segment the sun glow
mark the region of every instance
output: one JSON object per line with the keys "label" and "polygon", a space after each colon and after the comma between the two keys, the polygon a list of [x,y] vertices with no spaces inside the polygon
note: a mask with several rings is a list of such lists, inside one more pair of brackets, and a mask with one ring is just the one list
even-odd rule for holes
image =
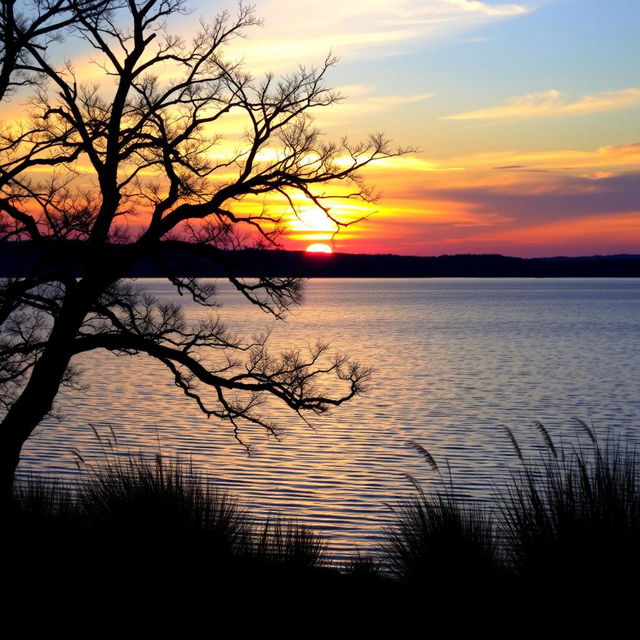
{"label": "sun glow", "polygon": [[313,232],[324,232],[328,234],[335,233],[337,226],[322,210],[316,207],[303,207],[296,216],[291,218],[288,222],[288,227],[289,231],[306,233]]}
{"label": "sun glow", "polygon": [[322,243],[315,243],[310,245],[306,248],[306,252],[313,253],[331,254],[334,251],[330,245]]}

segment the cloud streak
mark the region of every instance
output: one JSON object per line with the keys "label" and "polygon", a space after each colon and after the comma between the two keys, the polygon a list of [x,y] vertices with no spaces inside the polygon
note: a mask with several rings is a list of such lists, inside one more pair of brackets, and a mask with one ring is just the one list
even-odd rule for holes
{"label": "cloud streak", "polygon": [[364,117],[374,114],[393,111],[405,105],[421,102],[433,97],[434,93],[426,93],[406,95],[378,95],[375,87],[362,84],[357,84],[337,88],[338,93],[346,98],[329,109],[321,108],[312,111],[317,124],[324,128],[329,127],[342,127],[346,124],[361,122]]}
{"label": "cloud streak", "polygon": [[544,171],[560,171],[564,172],[631,167],[640,165],[640,143],[636,142],[620,145],[605,145],[592,150],[568,149],[544,149],[529,151],[508,150],[495,152],[487,152],[449,158],[437,164],[461,167],[468,171],[492,169],[502,171],[517,171],[521,172],[533,170]]}
{"label": "cloud streak", "polygon": [[557,90],[552,90],[508,98],[504,104],[442,117],[448,120],[513,120],[588,115],[628,108],[640,105],[640,88],[633,87],[614,91],[605,91],[590,95],[586,95],[574,101],[567,101],[564,94]]}
{"label": "cloud streak", "polygon": [[279,69],[290,65],[292,61],[315,60],[330,48],[339,56],[348,56],[349,60],[387,56],[402,53],[412,46],[436,39],[459,35],[474,28],[499,20],[516,17],[528,13],[531,9],[523,3],[498,2],[490,3],[477,0],[349,0],[327,0],[301,3],[297,0],[267,0],[257,4],[257,14],[265,17],[264,27],[259,34],[254,32],[244,48],[244,54],[253,69]]}
{"label": "cloud streak", "polygon": [[[637,198],[640,188],[640,143],[584,150],[543,150],[532,152],[494,152],[442,160],[431,165],[421,158],[404,158],[399,171],[375,172],[375,179],[384,195],[371,219],[355,228],[353,237],[337,239],[337,250],[383,251],[391,245],[395,253],[425,255],[449,252],[484,251],[516,255],[542,255],[637,252],[640,227],[640,205]],[[442,173],[443,168],[458,165],[458,171]]]}

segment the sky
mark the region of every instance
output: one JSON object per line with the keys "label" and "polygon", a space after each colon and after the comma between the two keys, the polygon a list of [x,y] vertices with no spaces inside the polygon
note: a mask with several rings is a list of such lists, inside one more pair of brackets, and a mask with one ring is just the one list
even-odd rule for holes
{"label": "sky", "polygon": [[[339,252],[432,255],[463,253],[500,253],[516,257],[640,253],[640,25],[640,0],[320,0],[255,0],[255,15],[264,21],[233,42],[230,50],[258,78],[264,73],[287,74],[302,65],[320,64],[330,52],[340,60],[327,77],[327,83],[345,97],[339,104],[314,111],[316,122],[329,140],[366,140],[370,133],[384,132],[398,147],[412,147],[414,151],[398,158],[377,163],[364,171],[364,179],[379,196],[372,205],[335,200],[330,213],[343,221],[365,218],[337,233],[319,209],[301,202],[299,218],[288,216],[289,228],[282,242],[286,249],[304,249],[313,243],[326,243]],[[199,17],[207,19],[224,9],[235,11],[237,4],[224,0],[190,0],[191,15],[171,17],[172,27],[185,33],[194,30]],[[64,50],[88,82],[103,82],[104,72],[88,62],[88,53],[65,42]],[[283,202],[273,198],[267,205],[280,208]]]}
{"label": "sky", "polygon": [[[340,58],[328,81],[347,97],[344,102],[317,115],[318,123],[329,137],[365,138],[369,132],[384,131],[397,145],[418,147],[419,151],[368,170],[366,178],[381,195],[375,205],[362,210],[369,218],[340,232],[333,240],[335,251],[427,255],[469,252],[532,256],[640,253],[640,13],[639,0],[523,0],[519,2],[464,0],[329,0],[301,2],[293,0],[261,0],[254,6],[264,22],[241,44],[246,61],[253,69],[285,72],[298,63],[319,62],[329,50]],[[296,222],[285,244],[290,249],[304,248],[310,241],[329,241],[332,231],[312,209],[304,223]],[[358,213],[346,210],[345,219]]]}

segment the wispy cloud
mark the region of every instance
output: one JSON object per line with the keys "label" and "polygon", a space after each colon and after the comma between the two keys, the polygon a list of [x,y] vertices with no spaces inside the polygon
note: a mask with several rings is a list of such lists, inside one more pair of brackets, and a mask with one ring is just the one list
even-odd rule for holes
{"label": "wispy cloud", "polygon": [[[570,220],[556,220],[535,224],[525,224],[516,228],[501,230],[494,230],[490,233],[476,235],[473,240],[478,243],[489,242],[499,245],[510,245],[520,253],[535,255],[569,252],[575,254],[588,253],[591,246],[591,252],[637,252],[637,245],[630,239],[637,238],[640,233],[640,218],[637,212],[618,213],[614,212],[579,216]],[[522,246],[529,246],[532,250],[528,252],[520,250]]]}
{"label": "wispy cloud", "polygon": [[[621,145],[609,145],[590,150],[568,149],[554,149],[534,151],[518,151],[510,150],[489,152],[437,159],[416,155],[405,156],[377,162],[365,173],[370,181],[379,185],[385,195],[407,193],[422,189],[425,183],[425,173],[443,173],[442,179],[449,188],[465,188],[471,185],[501,189],[517,194],[528,188],[539,193],[557,190],[558,181],[562,176],[588,178],[592,181],[630,171],[636,171],[640,163],[640,142]],[[427,189],[438,189],[437,185]],[[568,186],[563,183],[562,190]]]}
{"label": "wispy cloud", "polygon": [[605,145],[592,150],[568,149],[542,149],[534,151],[524,151],[510,150],[472,154],[450,158],[446,161],[440,161],[440,165],[462,167],[468,171],[490,169],[504,171],[518,171],[537,170],[570,172],[574,170],[583,171],[587,169],[599,170],[620,167],[637,167],[640,163],[640,142],[621,145]]}
{"label": "wispy cloud", "polygon": [[510,16],[517,15],[527,12],[526,8],[520,4],[491,4],[476,0],[443,0],[440,4],[447,6],[455,7],[463,11],[492,16]]}
{"label": "wispy cloud", "polygon": [[574,101],[567,101],[565,95],[557,90],[533,93],[508,98],[503,105],[494,106],[447,116],[442,119],[457,120],[510,120],[585,115],[622,109],[640,105],[640,88],[627,88],[613,91],[605,91],[589,95],[585,95]]}
{"label": "wispy cloud", "polygon": [[406,105],[422,102],[434,96],[434,93],[426,93],[403,95],[380,95],[374,86],[359,84],[355,84],[336,88],[338,93],[345,97],[345,100],[334,105],[329,109],[319,108],[312,111],[318,125],[322,127],[342,127],[347,124],[361,123],[364,116],[391,111]]}
{"label": "wispy cloud", "polygon": [[458,35],[488,23],[525,14],[532,9],[525,3],[487,2],[476,0],[348,0],[328,0],[301,3],[297,0],[266,0],[256,4],[257,15],[264,17],[264,26],[260,33],[254,32],[243,48],[245,57],[253,69],[267,68],[276,70],[290,64],[294,61],[315,60],[330,48],[335,53],[353,60],[358,58],[394,55],[405,51],[412,45],[439,38]]}
{"label": "wispy cloud", "polygon": [[346,96],[350,101],[373,106],[375,109],[392,107],[397,105],[406,104],[422,101],[428,98],[433,97],[434,93],[428,93],[405,95],[376,95],[374,86],[359,84],[337,88],[338,92]]}

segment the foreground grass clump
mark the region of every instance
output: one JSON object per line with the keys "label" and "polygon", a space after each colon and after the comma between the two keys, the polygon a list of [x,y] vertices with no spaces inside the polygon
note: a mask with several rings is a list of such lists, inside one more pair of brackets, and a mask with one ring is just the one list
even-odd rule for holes
{"label": "foreground grass clump", "polygon": [[3,565],[7,578],[13,574],[21,580],[29,580],[29,576],[47,576],[59,573],[56,568],[62,564],[64,572],[69,566],[68,558],[83,536],[78,532],[84,527],[82,517],[77,508],[72,492],[65,486],[50,479],[30,475],[22,478],[14,486],[13,501],[2,515],[4,543]]}
{"label": "foreground grass clump", "polygon": [[329,563],[329,559],[326,553],[326,542],[306,527],[297,523],[286,521],[280,518],[275,519],[268,519],[262,528],[256,531],[251,538],[251,542],[247,550],[250,556],[266,562],[280,562],[301,568],[319,567]]}
{"label": "foreground grass clump", "polygon": [[61,605],[57,598],[75,597],[84,606],[94,607],[116,598],[123,607],[178,608],[204,606],[222,611],[261,602],[265,593],[279,593],[295,602],[339,579],[339,571],[330,568],[324,540],[302,525],[275,517],[264,522],[252,517],[225,493],[217,490],[188,462],[164,457],[123,454],[115,448],[106,451],[102,465],[85,465],[83,479],[74,487],[60,485],[43,478],[28,477],[16,483],[7,521],[10,555],[5,553],[8,580],[17,586],[13,594],[32,593],[34,583],[54,608]]}
{"label": "foreground grass clump", "polygon": [[474,589],[479,583],[494,579],[498,572],[497,549],[493,533],[493,525],[486,511],[475,505],[464,502],[457,497],[451,477],[445,481],[434,458],[420,444],[412,444],[440,478],[441,489],[428,495],[411,477],[418,494],[414,500],[402,504],[394,509],[394,518],[386,530],[386,540],[382,547],[384,564],[389,572],[399,580],[415,587],[437,589],[454,586]]}
{"label": "foreground grass clump", "polygon": [[636,580],[640,565],[640,485],[638,473],[638,456],[636,450],[610,440],[602,445],[591,428],[580,421],[590,445],[576,448],[557,447],[542,424],[536,424],[546,442],[546,453],[540,460],[532,461],[525,458],[514,440],[522,466],[519,472],[512,475],[501,500],[499,518],[506,558],[516,574],[528,584],[553,584],[558,590],[568,586],[584,591],[595,588],[616,588],[622,585],[621,580],[629,579]]}
{"label": "foreground grass clump", "polygon": [[230,556],[245,548],[251,533],[246,513],[239,508],[237,502],[208,484],[189,462],[168,459],[157,453],[153,458],[145,458],[140,455],[107,457],[103,466],[89,469],[76,494],[76,504],[84,519],[87,527],[96,532],[121,554],[126,549],[149,557],[151,550],[169,558],[173,555],[184,556],[198,554],[199,562],[211,557],[219,559]]}
{"label": "foreground grass clump", "polygon": [[15,597],[38,588],[45,598],[68,600],[70,592],[84,606],[100,606],[105,601],[182,611],[196,607],[227,613],[251,605],[269,610],[276,596],[302,615],[319,600],[354,610],[390,607],[399,612],[427,602],[441,612],[464,604],[486,612],[489,607],[513,608],[545,593],[549,602],[581,601],[597,595],[601,606],[605,595],[619,606],[640,571],[640,480],[637,451],[610,440],[602,445],[588,426],[581,423],[587,442],[574,446],[557,446],[543,425],[536,424],[545,444],[541,455],[525,455],[509,431],[520,464],[495,491],[495,503],[481,506],[462,498],[455,488],[450,470],[443,475],[431,454],[419,445],[413,445],[441,480],[438,490],[428,493],[415,482],[416,497],[395,507],[381,548],[371,556],[356,556],[340,570],[327,552],[325,541],[303,526],[277,517],[261,521],[250,516],[236,501],[213,487],[190,463],[161,456],[124,455],[114,449],[100,466],[86,466],[83,480],[73,488],[30,476],[17,483],[6,521],[5,569]]}
{"label": "foreground grass clump", "polygon": [[445,482],[433,457],[419,445],[414,445],[441,479],[441,489],[428,494],[418,486],[416,500],[396,507],[382,552],[382,560],[388,571],[406,584],[427,588],[450,587],[460,593],[469,587],[491,586],[526,592],[544,589],[548,594],[565,592],[565,597],[601,593],[607,590],[619,593],[630,580],[635,581],[640,569],[640,494],[639,459],[635,450],[609,440],[603,447],[590,427],[580,422],[588,440],[588,445],[557,447],[543,425],[536,423],[545,443],[542,457],[526,457],[514,437],[508,432],[520,461],[520,468],[512,472],[503,487],[497,487],[496,501],[489,511],[461,500],[455,493],[451,476]]}

